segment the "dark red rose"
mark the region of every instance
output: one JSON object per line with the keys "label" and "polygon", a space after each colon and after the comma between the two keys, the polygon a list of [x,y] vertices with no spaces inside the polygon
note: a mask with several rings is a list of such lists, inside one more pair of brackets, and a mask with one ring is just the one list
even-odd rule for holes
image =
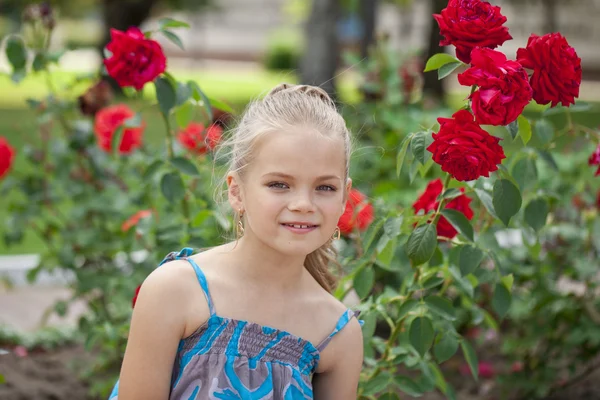
{"label": "dark red rose", "polygon": [[448,5],[441,13],[433,15],[439,26],[443,38],[440,42],[440,46],[452,45],[456,46],[456,55],[458,59],[466,63],[471,63],[471,50],[477,47],[495,48],[501,45],[507,40],[512,39],[507,27],[503,26],[507,18],[500,13],[500,7],[491,5],[487,2],[479,0],[449,0]]}
{"label": "dark red rose", "polygon": [[158,42],[145,38],[144,34],[136,27],[131,27],[125,32],[114,29],[111,29],[111,40],[106,47],[112,54],[109,58],[103,60],[108,73],[122,87],[131,86],[138,90],[142,89],[145,84],[152,81],[166,70],[166,58],[161,47]]}
{"label": "dark red rose", "polygon": [[[491,379],[495,377],[496,373],[494,366],[490,363],[485,361],[481,361],[478,365],[478,374],[481,378],[486,379]],[[467,376],[471,376],[471,370],[468,364],[464,363],[460,367],[459,369],[462,375]]]}
{"label": "dark red rose", "polygon": [[222,137],[223,128],[219,125],[213,124],[206,129],[203,124],[192,122],[178,134],[178,139],[182,145],[191,151],[197,154],[204,154],[209,150],[213,150],[220,141]]}
{"label": "dark red rose", "polygon": [[[428,212],[437,210],[439,203],[436,198],[442,193],[443,185],[441,179],[436,179],[428,184],[425,190],[412,206],[416,214],[422,209],[426,215]],[[454,209],[464,214],[467,219],[472,220],[474,213],[470,206],[472,199],[464,194],[457,197],[446,204],[444,208],[450,209]],[[453,239],[458,233],[445,217],[441,216],[437,225],[437,235]],[[464,193],[464,189],[462,188],[459,190]]]}
{"label": "dark red rose", "polygon": [[365,231],[374,219],[374,209],[372,204],[366,202],[366,198],[362,193],[355,189],[351,189],[349,193],[344,212],[338,222],[338,226],[342,234],[350,235],[356,227],[359,231]]}
{"label": "dark red rose", "polygon": [[148,209],[149,210],[142,210],[137,212],[129,218],[122,224],[121,229],[122,233],[127,231],[138,224],[140,220],[151,216],[152,214],[152,210]]}
{"label": "dark red rose", "polygon": [[14,157],[15,153],[14,149],[13,149],[5,138],[0,136],[0,179],[7,175],[11,168],[14,161]]}
{"label": "dark red rose", "polygon": [[574,49],[560,33],[551,33],[543,36],[531,35],[525,48],[517,49],[517,61],[526,68],[534,70],[530,82],[533,92],[533,99],[539,104],[546,104],[551,103],[552,108],[560,102],[564,107],[574,103],[574,99],[579,96],[579,90],[582,77],[581,60]]}
{"label": "dark red rose", "polygon": [[426,149],[433,154],[433,160],[440,165],[443,171],[449,173],[456,179],[460,181],[473,181],[481,176],[489,177],[489,173],[498,170],[497,166],[505,157],[502,147],[498,144],[501,139],[491,135],[480,127],[474,120],[473,114],[466,110],[459,110],[450,118],[437,118],[441,128],[438,133],[433,135],[434,142]]}
{"label": "dark red rose", "polygon": [[102,80],[90,87],[85,93],[78,97],[79,106],[83,115],[94,115],[101,109],[107,106],[110,102],[113,96],[111,88],[107,81]]}
{"label": "dark red rose", "polygon": [[134,295],[132,299],[132,308],[134,308],[139,294],[140,288],[141,290],[141,285],[139,285],[136,289]]}
{"label": "dark red rose", "polygon": [[[128,119],[136,115],[127,105],[119,104],[118,105],[110,106],[98,111],[95,118],[94,131],[97,138],[99,147],[106,152],[111,152],[111,144],[112,138],[117,129]],[[122,133],[122,138],[119,147],[120,154],[128,154],[141,145],[143,132],[145,128],[144,122],[140,127],[125,128]]]}
{"label": "dark red rose", "polygon": [[471,68],[458,75],[458,81],[462,85],[468,86],[477,85],[478,89],[469,97],[472,101],[472,107],[477,123],[499,126],[505,126],[517,119],[532,98],[532,91],[527,73],[520,63],[513,61],[508,61],[504,54],[494,50],[483,48],[475,48],[471,53]]}
{"label": "dark red rose", "polygon": [[597,172],[596,170],[595,176],[599,176],[600,174],[600,144],[596,149],[589,158],[587,163],[591,166],[599,165],[597,166],[599,166]]}

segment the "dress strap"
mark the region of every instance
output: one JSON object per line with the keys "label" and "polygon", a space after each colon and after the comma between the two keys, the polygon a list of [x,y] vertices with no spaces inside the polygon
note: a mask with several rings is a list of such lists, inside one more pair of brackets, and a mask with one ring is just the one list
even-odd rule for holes
{"label": "dress strap", "polygon": [[[323,351],[336,334],[340,332],[349,322],[353,317],[357,317],[360,313],[359,311],[355,311],[348,309],[342,315],[339,319],[333,332],[318,345],[316,349],[320,352]],[[359,321],[360,325],[363,326],[363,321]]]}
{"label": "dress strap", "polygon": [[194,270],[202,290],[205,296],[209,307],[210,315],[215,315],[215,311],[214,304],[211,297],[209,292],[208,283],[204,274],[200,268],[189,256],[193,253],[193,249],[187,247],[178,252],[172,252],[167,255],[159,265],[163,264],[170,261],[182,259],[188,261]]}

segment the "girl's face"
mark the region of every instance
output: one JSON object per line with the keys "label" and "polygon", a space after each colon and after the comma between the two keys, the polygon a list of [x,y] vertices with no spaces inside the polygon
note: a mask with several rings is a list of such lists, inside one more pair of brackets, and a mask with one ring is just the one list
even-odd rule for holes
{"label": "girl's face", "polygon": [[[256,154],[246,171],[241,188],[241,197],[230,196],[230,201],[235,210],[245,209],[245,235],[250,239],[255,239],[285,255],[304,256],[325,244],[333,234],[339,219],[344,210],[346,197],[351,185],[351,180],[344,181],[345,169],[345,154],[343,138],[325,138],[312,130],[297,127],[294,131],[272,133],[263,137],[255,150]],[[240,182],[230,177],[228,181],[230,185],[230,190]]]}

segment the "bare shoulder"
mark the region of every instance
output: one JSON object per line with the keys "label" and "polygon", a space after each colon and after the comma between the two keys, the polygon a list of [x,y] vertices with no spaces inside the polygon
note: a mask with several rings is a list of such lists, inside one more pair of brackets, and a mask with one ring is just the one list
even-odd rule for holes
{"label": "bare shoulder", "polygon": [[332,370],[337,366],[348,362],[362,364],[362,349],[363,345],[362,330],[359,322],[353,315],[348,313],[349,307],[324,290],[319,299],[320,318],[327,327],[329,334],[336,332],[333,337],[321,353],[321,360],[317,372],[321,373]]}

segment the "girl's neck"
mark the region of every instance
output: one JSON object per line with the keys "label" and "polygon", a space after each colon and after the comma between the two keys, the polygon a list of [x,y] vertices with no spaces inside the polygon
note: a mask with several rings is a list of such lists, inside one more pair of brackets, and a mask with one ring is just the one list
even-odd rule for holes
{"label": "girl's neck", "polygon": [[231,266],[236,269],[236,274],[242,279],[246,280],[250,283],[259,283],[273,289],[292,289],[297,288],[303,284],[308,273],[304,266],[306,256],[292,256],[283,254],[267,246],[255,238],[247,237],[243,237],[235,243],[231,243],[230,257],[232,257],[232,261]]}

